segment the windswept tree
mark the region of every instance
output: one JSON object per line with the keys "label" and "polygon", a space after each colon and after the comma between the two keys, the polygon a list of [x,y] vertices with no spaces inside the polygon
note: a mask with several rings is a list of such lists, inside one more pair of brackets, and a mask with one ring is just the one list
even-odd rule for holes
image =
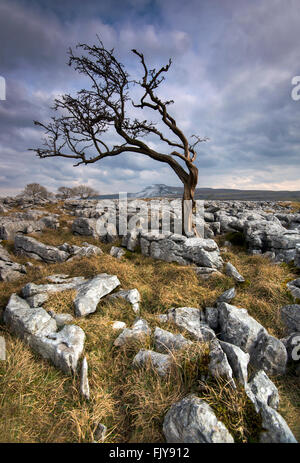
{"label": "windswept tree", "polygon": [[50,194],[46,188],[41,185],[37,183],[30,183],[32,184],[27,184],[23,191],[24,195],[29,196],[35,199],[36,198],[41,198],[46,199],[49,195]]}
{"label": "windswept tree", "polygon": [[73,187],[72,190],[74,196],[77,196],[81,198],[82,199],[86,199],[91,198],[97,195],[98,193],[96,190],[86,185],[78,185],[77,187]]}
{"label": "windswept tree", "polygon": [[[171,65],[171,60],[158,70],[149,68],[142,53],[132,50],[140,62],[142,75],[140,81],[132,80],[122,64],[118,61],[113,50],[107,50],[99,38],[99,43],[94,45],[80,44],[76,47],[82,51],[78,56],[69,49],[69,65],[91,80],[91,87],[77,92],[76,97],[66,94],[56,99],[53,109],[55,114],[49,123],[34,122],[46,131],[43,147],[33,149],[40,158],[59,157],[75,159],[77,166],[82,164],[86,165],[125,153],[136,153],[169,165],[180,179],[184,187],[183,200],[184,225],[183,232],[193,232],[192,209],[195,205],[194,198],[195,189],[198,181],[198,169],[195,164],[197,143],[208,140],[193,134],[189,140],[168,110],[173,100],[165,100],[158,96],[157,91]],[[144,140],[155,137],[165,145],[163,151],[154,149],[152,144]],[[159,126],[151,120],[143,119],[145,111],[159,117],[162,121]],[[138,86],[142,92],[137,102],[129,94],[133,86]],[[120,140],[119,144],[111,144],[109,134],[113,130],[115,139],[117,134]],[[141,112],[141,118],[128,116],[133,104],[136,112]],[[191,207],[186,207],[188,203]]]}
{"label": "windswept tree", "polygon": [[68,187],[63,186],[59,187],[57,191],[58,191],[58,195],[57,196],[61,197],[63,199],[67,199],[72,197],[75,196],[74,193],[73,188],[69,187]]}

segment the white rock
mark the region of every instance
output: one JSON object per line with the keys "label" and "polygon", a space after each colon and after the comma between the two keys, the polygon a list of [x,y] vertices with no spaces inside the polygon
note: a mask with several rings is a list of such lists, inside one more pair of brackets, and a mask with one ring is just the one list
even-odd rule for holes
{"label": "white rock", "polygon": [[86,357],[84,357],[82,361],[80,377],[80,392],[83,397],[87,400],[91,399],[90,398],[90,393],[88,377],[88,365]]}
{"label": "white rock", "polygon": [[170,355],[159,353],[149,350],[141,349],[136,355],[133,360],[133,366],[138,367],[147,366],[145,365],[150,365],[156,370],[159,375],[163,377],[169,372],[172,365],[172,359]]}
{"label": "white rock", "polygon": [[74,302],[75,313],[78,317],[87,315],[96,311],[97,306],[101,298],[113,291],[116,287],[120,285],[118,278],[114,275],[109,275],[105,273],[98,275],[80,287]]}
{"label": "white rock", "polygon": [[155,346],[158,351],[163,353],[167,353],[173,350],[179,350],[188,346],[193,343],[180,334],[174,334],[168,331],[162,329],[156,326],[154,333]]}
{"label": "white rock", "polygon": [[187,443],[234,443],[233,438],[223,423],[218,420],[211,407],[203,400],[193,395],[190,395],[171,406],[164,419],[163,430],[167,443],[176,443],[180,444]]}

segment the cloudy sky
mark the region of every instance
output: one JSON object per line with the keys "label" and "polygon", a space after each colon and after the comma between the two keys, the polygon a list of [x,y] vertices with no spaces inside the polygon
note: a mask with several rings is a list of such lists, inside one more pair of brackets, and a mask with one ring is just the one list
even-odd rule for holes
{"label": "cloudy sky", "polygon": [[[98,33],[108,49],[114,47],[117,55],[135,77],[142,75],[138,61],[130,51],[133,47],[143,52],[150,67],[165,64],[171,56],[173,63],[159,94],[164,98],[172,98],[176,103],[169,109],[187,135],[209,136],[210,142],[198,145],[199,187],[254,189],[300,190],[300,102],[291,98],[293,76],[300,75],[300,48],[299,44],[300,14],[299,0],[137,0],[0,0],[0,75],[6,80],[6,101],[0,101],[0,195],[17,193],[29,182],[39,182],[53,192],[61,185],[74,186],[85,182],[103,194],[121,191],[135,192],[150,184],[161,183],[177,186],[181,183],[170,168],[147,158],[129,153],[87,166],[73,167],[73,161],[57,158],[39,159],[28,148],[41,146],[42,131],[33,126],[33,120],[47,121],[51,113],[50,108],[55,97],[66,92],[73,94],[89,83],[67,65],[67,50],[80,42],[94,43]],[[157,144],[160,150],[169,149]]]}

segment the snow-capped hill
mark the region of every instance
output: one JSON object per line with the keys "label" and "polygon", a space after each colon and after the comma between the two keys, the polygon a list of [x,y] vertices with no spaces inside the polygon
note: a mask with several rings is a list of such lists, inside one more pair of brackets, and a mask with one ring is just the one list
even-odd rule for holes
{"label": "snow-capped hill", "polygon": [[132,193],[131,196],[137,198],[146,198],[163,197],[176,194],[174,190],[176,190],[175,189],[164,184],[156,184],[149,186],[145,187],[142,191],[136,193]]}

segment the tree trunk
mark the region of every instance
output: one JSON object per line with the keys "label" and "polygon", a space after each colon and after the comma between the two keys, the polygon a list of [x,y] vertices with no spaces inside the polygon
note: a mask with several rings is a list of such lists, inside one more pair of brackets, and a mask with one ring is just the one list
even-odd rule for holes
{"label": "tree trunk", "polygon": [[182,201],[182,234],[185,235],[192,233],[196,236],[200,236],[199,235],[193,222],[192,219],[196,204],[195,205],[194,195],[198,180],[198,170],[196,166],[192,165],[189,168],[189,175],[187,180],[184,184],[184,189]]}

